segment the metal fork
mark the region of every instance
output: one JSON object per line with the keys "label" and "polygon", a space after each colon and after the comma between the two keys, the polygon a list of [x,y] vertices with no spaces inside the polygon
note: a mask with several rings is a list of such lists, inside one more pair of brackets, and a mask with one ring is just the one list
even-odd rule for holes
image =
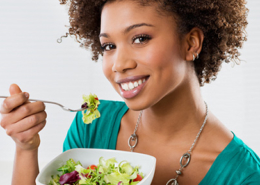
{"label": "metal fork", "polygon": [[[63,110],[71,112],[77,112],[82,111],[87,109],[88,108],[75,109],[71,109],[60,104],[56,102],[42,100],[36,99],[28,99],[28,101],[40,101],[46,103],[54,104],[60,106]],[[0,96],[0,98],[8,98],[8,96]]]}

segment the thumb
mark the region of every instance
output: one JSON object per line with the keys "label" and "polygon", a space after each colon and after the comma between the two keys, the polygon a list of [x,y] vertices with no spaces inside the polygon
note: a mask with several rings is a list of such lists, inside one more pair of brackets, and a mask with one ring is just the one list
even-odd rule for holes
{"label": "thumb", "polygon": [[18,94],[22,92],[20,88],[17,84],[13,84],[9,86],[11,87],[9,89],[10,95]]}

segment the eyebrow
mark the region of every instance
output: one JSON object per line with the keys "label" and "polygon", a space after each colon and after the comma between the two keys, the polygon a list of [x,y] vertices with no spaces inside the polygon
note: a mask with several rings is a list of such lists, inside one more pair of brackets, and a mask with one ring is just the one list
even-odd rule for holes
{"label": "eyebrow", "polygon": [[[130,26],[126,28],[123,32],[125,34],[132,30],[132,29],[144,26],[155,27],[153,25],[145,23],[141,23],[139,24],[135,24]],[[106,33],[102,33],[98,36],[101,37],[102,37],[102,36],[107,38],[110,36]]]}

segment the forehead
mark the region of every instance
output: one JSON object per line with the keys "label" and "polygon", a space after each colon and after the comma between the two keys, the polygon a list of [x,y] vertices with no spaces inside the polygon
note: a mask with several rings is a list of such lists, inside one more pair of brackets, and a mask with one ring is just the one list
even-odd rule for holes
{"label": "forehead", "polygon": [[142,22],[149,23],[155,25],[157,24],[158,26],[166,21],[168,21],[169,25],[171,21],[169,20],[173,17],[168,16],[164,16],[158,13],[157,9],[157,5],[156,3],[152,3],[147,6],[143,6],[138,3],[139,2],[133,1],[126,0],[122,1],[117,1],[107,2],[104,6],[102,10],[101,17],[101,32],[108,32],[117,30],[118,31],[133,24],[140,23],[144,23]]}

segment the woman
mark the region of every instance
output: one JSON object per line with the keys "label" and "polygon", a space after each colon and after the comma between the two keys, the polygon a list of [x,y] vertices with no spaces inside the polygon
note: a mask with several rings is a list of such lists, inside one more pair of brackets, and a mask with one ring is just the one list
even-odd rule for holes
{"label": "woman", "polygon": [[[114,88],[123,98],[125,102],[101,101],[99,108],[102,117],[96,120],[90,125],[85,125],[82,121],[82,114],[78,113],[70,128],[64,143],[64,150],[81,147],[104,148],[138,152],[153,155],[157,160],[155,175],[152,184],[156,185],[169,183],[190,184],[259,184],[260,174],[260,164],[258,156],[220,122],[208,108],[200,93],[200,86],[215,79],[223,61],[237,60],[239,55],[238,50],[246,39],[245,32],[247,11],[244,1],[200,0],[181,1],[151,0],[82,1],[70,1],[69,7],[70,23],[69,35],[73,35],[87,48],[91,47],[93,54],[93,60],[98,60],[99,55],[103,55],[103,72]],[[16,143],[16,152],[13,179],[13,184],[33,184],[38,173],[37,153],[40,141],[38,133],[45,125],[46,114],[44,110],[44,104],[40,102],[31,103],[27,101],[30,94],[21,91],[17,85],[11,85],[10,90],[11,96],[5,100],[1,108],[2,119],[1,125]],[[178,162],[182,156],[182,163]]]}

